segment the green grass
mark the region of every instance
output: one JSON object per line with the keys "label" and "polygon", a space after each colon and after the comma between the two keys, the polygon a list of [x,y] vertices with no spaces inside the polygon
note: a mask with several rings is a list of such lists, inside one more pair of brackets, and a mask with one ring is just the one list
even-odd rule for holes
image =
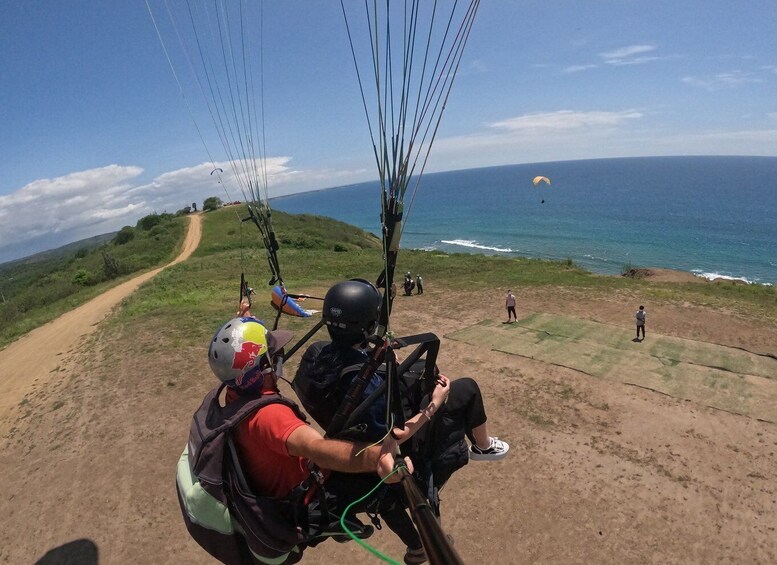
{"label": "green grass", "polygon": [[[556,365],[575,369],[593,377],[615,382],[630,384],[662,392],[670,396],[772,422],[777,422],[777,359],[730,347],[652,333],[645,342],[634,344],[630,329],[558,315],[538,313],[523,318],[508,328],[499,322],[489,325],[477,324],[446,334],[446,338],[462,341],[483,349],[518,355]],[[559,395],[564,399],[568,393],[562,390]],[[558,336],[558,340],[548,339],[548,335]]]}
{"label": "green grass", "polygon": [[[257,228],[250,222],[241,222],[247,215],[243,206],[231,206],[203,215],[203,241],[188,261],[165,270],[132,296],[114,323],[124,323],[133,319],[158,318],[167,330],[183,341],[191,342],[191,334],[205,335],[237,306],[241,272],[258,293],[255,300],[261,305],[260,313],[268,315],[270,272]],[[585,271],[572,262],[421,251],[404,249],[400,252],[396,272],[420,273],[429,284],[452,291],[518,287],[566,288],[578,293],[606,296],[623,291],[650,300],[693,304],[727,309],[773,321],[777,320],[777,288],[756,285],[656,283],[643,279],[596,275]],[[317,216],[274,212],[272,219],[280,243],[279,262],[289,292],[322,292],[335,281],[356,277],[375,280],[382,267],[382,253],[379,240],[375,236],[343,223]],[[92,297],[118,281],[82,288],[74,295],[28,311],[9,329],[0,330],[0,346],[21,334]],[[164,244],[165,251],[151,259],[161,263],[173,257],[183,235],[182,219]],[[308,328],[313,322],[284,316],[284,324],[295,331]],[[309,307],[318,308],[320,303],[312,302]]]}
{"label": "green grass", "polygon": [[37,327],[78,306],[138,273],[170,261],[178,253],[188,223],[185,218],[166,215],[150,215],[139,221],[153,217],[158,218],[158,223],[148,229],[130,228],[135,236],[122,245],[111,240],[75,249],[70,246],[61,254],[52,253],[41,260],[11,262],[0,267],[0,281],[6,302],[0,304],[0,347]]}

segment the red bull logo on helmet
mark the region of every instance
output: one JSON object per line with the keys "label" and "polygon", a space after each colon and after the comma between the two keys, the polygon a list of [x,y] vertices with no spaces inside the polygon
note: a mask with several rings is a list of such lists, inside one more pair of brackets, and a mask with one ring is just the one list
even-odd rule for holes
{"label": "red bull logo on helmet", "polygon": [[241,328],[235,328],[232,333],[231,345],[234,350],[232,368],[242,373],[234,380],[238,386],[245,387],[251,386],[257,378],[261,377],[261,372],[251,370],[258,365],[258,359],[267,351],[266,330],[259,322],[254,321],[243,324]]}
{"label": "red bull logo on helmet", "polygon": [[241,370],[245,373],[254,366],[257,357],[261,355],[264,345],[252,342],[243,342],[240,350],[236,352],[233,358],[233,364],[231,368]]}

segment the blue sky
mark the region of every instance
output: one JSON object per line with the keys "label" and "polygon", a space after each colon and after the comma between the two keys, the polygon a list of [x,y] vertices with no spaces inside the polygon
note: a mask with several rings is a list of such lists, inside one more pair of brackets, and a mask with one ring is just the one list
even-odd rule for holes
{"label": "blue sky", "polygon": [[[768,1],[610,1],[568,2],[483,0],[426,171],[437,171],[506,164],[605,157],[661,155],[777,155],[777,6]],[[226,161],[207,117],[196,109],[197,98],[184,90],[193,107],[194,122],[164,55],[144,1],[127,2],[86,0],[75,2],[4,2],[0,62],[0,262],[122,227],[151,212],[174,211],[210,195],[226,196],[209,172],[213,167],[194,124],[199,127],[217,166]],[[378,176],[338,1],[292,1],[266,3],[262,36],[266,144],[271,196],[371,180]],[[150,1],[157,18],[164,14],[161,0]]]}

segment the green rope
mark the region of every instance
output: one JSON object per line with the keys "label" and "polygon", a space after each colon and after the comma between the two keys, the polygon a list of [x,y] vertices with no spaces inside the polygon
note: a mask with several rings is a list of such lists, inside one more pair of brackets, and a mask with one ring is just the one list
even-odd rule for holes
{"label": "green rope", "polygon": [[340,524],[343,529],[348,535],[350,537],[366,550],[384,561],[393,565],[401,565],[403,564],[389,557],[356,536],[346,525],[345,516],[353,506],[369,497],[371,495],[390,477],[398,472],[398,468],[384,478],[366,494],[348,505],[343,512],[340,519]]}

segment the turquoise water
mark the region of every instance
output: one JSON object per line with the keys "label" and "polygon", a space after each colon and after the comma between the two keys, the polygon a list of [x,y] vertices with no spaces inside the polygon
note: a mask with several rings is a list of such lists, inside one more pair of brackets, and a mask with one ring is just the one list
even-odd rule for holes
{"label": "turquoise water", "polygon": [[[652,157],[571,161],[483,168],[424,175],[411,205],[413,185],[405,196],[406,218],[402,239],[402,247],[457,252],[469,252],[554,259],[569,259],[594,273],[619,274],[625,265],[686,270],[711,279],[718,276],[764,284],[777,284],[777,157]],[[367,183],[273,199],[273,208],[293,213],[311,213],[332,217],[380,234],[378,183]],[[539,174],[551,178],[552,185],[533,186],[532,179]]]}

